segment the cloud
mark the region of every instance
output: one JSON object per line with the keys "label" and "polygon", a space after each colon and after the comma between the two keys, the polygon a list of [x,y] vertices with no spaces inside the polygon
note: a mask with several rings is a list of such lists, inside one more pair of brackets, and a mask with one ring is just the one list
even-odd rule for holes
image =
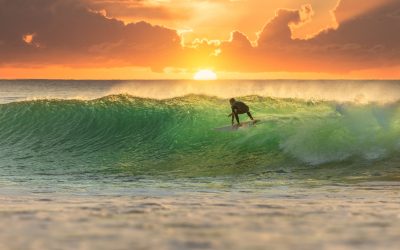
{"label": "cloud", "polygon": [[[156,72],[168,67],[191,69],[205,67],[223,71],[248,72],[265,72],[282,71],[343,73],[353,71],[361,71],[372,68],[398,67],[400,62],[400,2],[396,0],[365,0],[365,4],[359,5],[357,0],[341,0],[333,13],[338,23],[338,27],[325,29],[308,39],[300,39],[293,35],[295,30],[311,22],[315,13],[311,5],[305,5],[299,9],[279,9],[276,14],[259,32],[256,40],[251,41],[248,34],[238,31],[232,32],[229,40],[218,43],[207,40],[195,40],[193,44],[182,45],[182,41],[176,30],[142,21],[126,24],[119,20],[108,17],[100,8],[93,8],[94,1],[101,6],[108,4],[117,4],[115,0],[0,0],[0,66],[33,67],[57,65],[79,67],[150,67]],[[143,13],[162,17],[162,10],[156,6],[149,6],[141,1],[122,0],[130,3],[132,8],[153,8],[154,12]]]}
{"label": "cloud", "polygon": [[[255,47],[245,49],[247,56],[243,55],[243,48],[238,49],[244,42],[240,39],[233,39],[222,44],[221,56],[218,60],[220,66],[232,70],[239,70],[239,66],[245,64],[254,66],[246,68],[253,71],[295,71],[334,72],[338,73],[373,68],[386,67],[400,65],[400,21],[398,17],[400,10],[400,2],[395,0],[386,0],[382,1],[372,0],[367,0],[367,5],[355,10],[357,0],[341,0],[335,12],[339,25],[336,29],[330,28],[322,31],[312,38],[305,40],[292,38],[291,25],[301,25],[304,21],[304,12],[312,13],[310,7],[306,6],[299,10],[278,10],[276,17],[269,21],[260,33]],[[240,64],[230,61],[233,58],[237,58]],[[352,5],[353,15],[350,15],[349,9]],[[251,60],[244,63],[244,60]]]}
{"label": "cloud", "polygon": [[184,12],[175,11],[173,8],[169,8],[165,5],[155,4],[148,1],[126,0],[83,0],[91,10],[92,9],[98,11],[103,11],[107,16],[125,19],[127,18],[129,19],[136,18],[156,20],[179,20],[189,18],[188,13]]}
{"label": "cloud", "polygon": [[280,9],[277,13],[275,17],[268,23],[260,33],[257,43],[261,47],[267,44],[275,43],[276,44],[284,42],[292,41],[292,33],[291,26],[303,24],[309,20],[310,20],[313,13],[312,7],[309,5],[303,5],[300,10],[294,10]]}
{"label": "cloud", "polygon": [[139,22],[126,25],[120,21],[104,17],[101,13],[90,11],[85,4],[77,0],[1,0],[0,5],[0,55],[1,53],[0,64],[37,65],[59,64],[76,66],[115,65],[148,66],[156,68],[161,68],[167,65],[173,59],[173,55],[178,55],[181,50],[180,38],[175,30],[149,24],[145,22]]}

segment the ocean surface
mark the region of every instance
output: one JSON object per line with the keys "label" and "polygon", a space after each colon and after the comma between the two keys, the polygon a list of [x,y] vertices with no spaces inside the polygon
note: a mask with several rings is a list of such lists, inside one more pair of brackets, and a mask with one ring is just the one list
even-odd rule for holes
{"label": "ocean surface", "polygon": [[[0,221],[4,225],[0,230],[0,249],[398,249],[400,239],[400,81],[297,81],[293,80],[145,81],[1,80],[0,85]],[[218,131],[214,128],[230,125],[230,97],[243,101],[249,106],[254,117],[263,121],[254,127],[232,131]],[[241,121],[247,121],[248,117],[241,115]]]}

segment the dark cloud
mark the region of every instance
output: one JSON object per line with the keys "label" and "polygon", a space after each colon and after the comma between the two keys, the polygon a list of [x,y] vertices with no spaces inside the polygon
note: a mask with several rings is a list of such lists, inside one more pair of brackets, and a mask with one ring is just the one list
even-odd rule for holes
{"label": "dark cloud", "polygon": [[264,28],[261,32],[257,42],[259,47],[263,47],[264,45],[268,45],[272,43],[277,44],[284,42],[289,42],[292,40],[292,36],[291,25],[297,25],[310,19],[313,12],[310,5],[305,5],[299,10],[292,10],[282,9],[277,12],[276,17],[269,22]]}
{"label": "dark cloud", "polygon": [[170,55],[177,55],[181,49],[180,39],[175,30],[168,29],[163,27],[151,25],[145,22],[134,23],[126,25],[122,22],[115,19],[110,19],[88,9],[86,5],[77,0],[1,0],[0,5],[0,51],[1,55],[0,64],[52,64],[81,65],[99,65],[118,64],[118,66],[128,65],[147,66],[158,68],[166,65]]}
{"label": "dark cloud", "polygon": [[[222,53],[219,62],[219,66],[233,70],[237,70],[239,66],[244,64],[242,60],[251,59],[245,64],[254,65],[247,70],[258,71],[309,71],[342,72],[363,69],[400,65],[400,21],[397,17],[400,10],[400,2],[396,0],[389,0],[379,1],[367,0],[369,8],[362,11],[353,10],[353,15],[349,15],[348,10],[351,6],[356,6],[357,0],[342,0],[334,14],[338,17],[339,27],[325,30],[308,40],[292,39],[290,26],[302,23],[302,12],[308,8],[297,11],[291,10],[280,10],[275,18],[266,25],[260,34],[256,46],[245,49],[247,56],[243,56],[243,48],[238,49],[244,42],[240,38],[222,44]],[[242,62],[238,64],[229,60],[224,60],[224,57],[231,59],[240,54],[236,59]]]}

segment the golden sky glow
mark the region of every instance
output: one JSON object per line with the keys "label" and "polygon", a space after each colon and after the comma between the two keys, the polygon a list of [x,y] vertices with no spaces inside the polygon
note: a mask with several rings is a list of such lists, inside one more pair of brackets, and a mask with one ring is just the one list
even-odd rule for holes
{"label": "golden sky glow", "polygon": [[137,79],[149,78],[160,79],[182,78],[191,79],[201,69],[212,68],[220,78],[351,78],[398,79],[400,63],[400,4],[399,0],[364,0],[362,6],[358,0],[288,0],[276,1],[254,0],[220,0],[216,1],[198,0],[0,0],[0,78]]}

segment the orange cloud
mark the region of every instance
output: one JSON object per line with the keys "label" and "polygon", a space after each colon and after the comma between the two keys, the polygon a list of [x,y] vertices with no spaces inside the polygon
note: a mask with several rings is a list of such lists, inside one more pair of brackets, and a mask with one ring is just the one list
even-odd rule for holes
{"label": "orange cloud", "polygon": [[125,0],[83,0],[87,6],[91,9],[102,12],[106,16],[127,20],[141,19],[160,20],[174,20],[189,19],[189,13],[176,10],[169,8],[165,5],[158,4],[152,3],[149,1]]}
{"label": "orange cloud", "polygon": [[349,20],[374,10],[374,9],[379,8],[382,6],[390,4],[394,0],[363,0],[362,4],[358,1],[340,0],[338,3],[337,7],[334,11],[335,17],[336,18],[338,23],[344,23]]}

